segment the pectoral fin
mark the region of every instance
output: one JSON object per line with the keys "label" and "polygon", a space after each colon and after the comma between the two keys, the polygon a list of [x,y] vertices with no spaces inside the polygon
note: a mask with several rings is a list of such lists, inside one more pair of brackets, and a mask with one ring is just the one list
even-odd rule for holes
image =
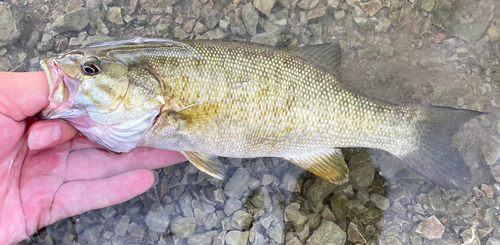
{"label": "pectoral fin", "polygon": [[178,111],[176,113],[180,118],[180,119],[185,121],[185,130],[192,130],[204,128],[211,125],[214,121],[214,117],[220,112],[221,106],[220,104],[212,103],[206,103],[204,104],[197,104],[189,106]]}
{"label": "pectoral fin", "polygon": [[223,179],[225,174],[225,165],[219,160],[217,156],[195,152],[181,151],[182,154],[196,167],[200,170],[215,178],[219,179]]}
{"label": "pectoral fin", "polygon": [[339,149],[335,149],[333,152],[325,155],[313,156],[309,156],[301,158],[286,158],[286,159],[299,166],[331,182],[336,183],[340,183],[348,181],[348,175],[349,171],[345,162],[343,155]]}

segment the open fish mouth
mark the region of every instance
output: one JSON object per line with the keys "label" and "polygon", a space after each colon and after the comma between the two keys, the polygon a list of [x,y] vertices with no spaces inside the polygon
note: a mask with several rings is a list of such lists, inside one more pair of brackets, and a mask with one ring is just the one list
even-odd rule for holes
{"label": "open fish mouth", "polygon": [[41,66],[46,74],[49,87],[49,96],[48,98],[50,102],[49,106],[36,115],[41,119],[51,119],[71,116],[73,110],[69,110],[73,103],[77,91],[78,79],[69,76],[61,70],[55,59],[51,58],[40,61]]}

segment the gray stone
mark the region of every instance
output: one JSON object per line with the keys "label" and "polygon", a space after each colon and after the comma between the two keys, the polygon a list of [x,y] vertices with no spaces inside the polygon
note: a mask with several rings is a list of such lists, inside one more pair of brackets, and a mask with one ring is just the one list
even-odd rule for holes
{"label": "gray stone", "polygon": [[130,234],[130,239],[136,243],[140,243],[142,240],[144,236],[145,227],[142,225],[135,225],[133,229]]}
{"label": "gray stone", "polygon": [[[88,245],[89,244],[97,244],[97,242],[101,236],[102,230],[104,229],[104,225],[95,225],[95,226],[85,229],[81,235],[79,237],[82,241],[86,241]],[[56,243],[52,243],[50,244],[54,244]]]}
{"label": "gray stone", "polygon": [[231,226],[235,229],[241,230],[245,230],[249,228],[251,223],[252,223],[252,216],[246,212],[242,210],[240,210],[233,213],[231,220]]}
{"label": "gray stone", "polygon": [[372,201],[375,205],[377,207],[380,209],[385,211],[386,210],[390,207],[390,202],[388,198],[384,197],[384,196],[377,193],[375,193],[370,196],[370,201]]}
{"label": "gray stone", "polygon": [[380,32],[387,32],[390,27],[392,23],[390,19],[383,17],[381,17],[378,22],[378,23],[375,28],[375,31]]}
{"label": "gray stone", "polygon": [[344,17],[345,19],[346,12],[345,14],[345,10],[338,10],[340,11],[335,11],[333,14],[336,21],[339,21],[343,19]]}
{"label": "gray stone", "polygon": [[355,189],[360,190],[366,189],[373,181],[375,173],[375,170],[372,159],[370,155],[364,152],[360,152],[352,156],[349,162],[350,164],[349,181]]}
{"label": "gray stone", "polygon": [[225,235],[225,241],[227,245],[247,245],[248,243],[249,232],[247,231],[243,232],[234,230],[229,232]]}
{"label": "gray stone", "polygon": [[446,210],[446,201],[443,197],[443,192],[442,192],[440,187],[437,187],[432,190],[432,191],[428,193],[428,196],[431,207],[434,211],[434,212],[441,213],[445,212]]}
{"label": "gray stone", "polygon": [[334,223],[329,221],[323,221],[321,224],[306,241],[306,245],[342,245],[346,243],[347,234],[338,226]]}
{"label": "gray stone", "polygon": [[318,177],[313,183],[306,191],[306,198],[308,202],[309,205],[313,211],[314,212],[320,212],[323,207],[323,201],[325,197],[329,195],[336,189],[337,185],[328,181]]}
{"label": "gray stone", "polygon": [[284,242],[284,233],[282,224],[278,224],[274,226],[269,228],[268,231],[268,235],[276,242],[280,244]]}
{"label": "gray stone", "polygon": [[371,1],[363,3],[360,3],[360,6],[365,12],[367,14],[371,17],[372,17],[381,9],[382,5],[380,1],[378,0],[371,0]]}
{"label": "gray stone", "polygon": [[266,186],[271,184],[274,180],[274,176],[269,174],[264,174],[261,181],[262,185]]}
{"label": "gray stone", "polygon": [[70,12],[79,8],[83,6],[83,4],[82,0],[69,0],[67,3],[65,8],[65,12]]}
{"label": "gray stone", "polygon": [[302,241],[298,240],[300,239],[296,237],[294,237],[285,244],[287,245],[303,245]]}
{"label": "gray stone", "polygon": [[256,30],[258,22],[258,14],[254,7],[251,3],[246,3],[242,8],[242,18],[244,22],[246,28],[249,34],[252,36],[257,35]]}
{"label": "gray stone", "polygon": [[462,245],[480,245],[481,243],[479,237],[478,231],[476,226],[474,225],[468,229],[464,230],[460,235],[463,241]]}
{"label": "gray stone", "polygon": [[211,245],[212,243],[212,236],[206,233],[202,233],[204,234],[194,234],[188,237],[187,242],[189,245]]}
{"label": "gray stone", "polygon": [[115,232],[117,235],[124,236],[126,233],[129,225],[130,219],[131,218],[127,215],[123,215],[117,223],[116,222],[115,228]]}
{"label": "gray stone", "polygon": [[358,51],[358,56],[363,59],[369,59],[378,57],[380,51],[378,47],[374,45],[371,45],[366,48]]}
{"label": "gray stone", "polygon": [[277,0],[254,0],[253,3],[256,9],[257,9],[261,12],[267,15],[267,16],[271,16],[271,10],[273,7],[276,1]]}
{"label": "gray stone", "polygon": [[206,25],[209,29],[212,29],[218,24],[222,17],[220,12],[214,9],[213,10],[205,11],[201,14],[201,16],[204,21]]}
{"label": "gray stone", "polygon": [[203,225],[205,229],[206,230],[210,230],[215,227],[216,227],[218,220],[219,222],[217,215],[214,213],[210,213],[205,217],[203,221]]}
{"label": "gray stone", "polygon": [[431,240],[434,239],[439,239],[441,238],[444,231],[444,227],[438,219],[437,219],[434,215],[422,221],[419,225],[415,231],[416,231],[416,233],[423,237]]}
{"label": "gray stone", "polygon": [[417,3],[418,6],[422,9],[426,11],[431,12],[434,7],[435,3],[435,0],[418,0]]}
{"label": "gray stone", "polygon": [[8,58],[4,57],[0,57],[0,71],[9,71],[12,67],[12,66]]}
{"label": "gray stone", "polygon": [[121,8],[119,7],[109,7],[106,16],[107,20],[108,20],[113,23],[118,25],[122,25],[124,24],[121,12]]}
{"label": "gray stone", "polygon": [[173,33],[174,37],[180,40],[187,39],[185,38],[189,37],[189,35],[182,27],[178,26],[174,28]]}
{"label": "gray stone", "polygon": [[363,235],[360,231],[357,224],[356,223],[358,222],[350,222],[348,229],[348,240],[352,242],[356,242],[365,244],[366,242],[366,240]]}
{"label": "gray stone", "polygon": [[301,205],[297,203],[293,203],[291,204],[285,208],[285,216],[286,220],[288,220],[292,221],[296,231],[301,229],[307,220],[307,216],[302,212],[299,210],[300,206]]}
{"label": "gray stone", "polygon": [[37,48],[38,50],[43,52],[48,51],[52,49],[54,45],[54,40],[52,36],[48,34],[43,34],[42,39],[37,45]]}
{"label": "gray stone", "polygon": [[273,218],[272,214],[268,213],[265,214],[260,217],[259,223],[266,229],[268,229],[270,225],[273,220]]}
{"label": "gray stone", "polygon": [[116,216],[117,212],[116,211],[113,207],[107,207],[103,209],[101,209],[101,216],[106,219],[109,219],[115,216]]}
{"label": "gray stone", "polygon": [[326,7],[322,4],[320,4],[313,9],[312,9],[307,12],[307,20],[313,20],[322,17],[326,14]]}
{"label": "gray stone", "polygon": [[182,212],[183,216],[188,217],[194,217],[194,213],[192,207],[192,203],[193,198],[189,192],[185,192],[179,199],[179,205]]}
{"label": "gray stone", "polygon": [[385,239],[385,243],[388,245],[402,245],[402,243],[394,236],[389,236]]}
{"label": "gray stone", "polygon": [[368,19],[364,17],[354,17],[354,20],[357,25],[362,28],[366,26]]}
{"label": "gray stone", "polygon": [[258,208],[264,208],[268,207],[271,203],[271,198],[268,191],[266,187],[264,187],[259,190],[255,192],[255,195],[251,197],[251,202],[253,205],[254,206]]}
{"label": "gray stone", "polygon": [[85,8],[79,8],[75,10],[67,13],[55,19],[52,25],[52,30],[58,33],[62,33],[70,31],[82,31],[88,25],[89,21],[89,14]]}
{"label": "gray stone", "polygon": [[249,181],[249,189],[255,191],[253,190],[257,190],[261,185],[260,181],[258,179],[254,178],[250,178]]}
{"label": "gray stone", "polygon": [[15,42],[20,39],[25,29],[23,25],[24,14],[15,6],[2,1],[0,4],[0,34],[1,32],[0,39],[0,46],[9,45]]}
{"label": "gray stone", "polygon": [[223,39],[226,35],[227,33],[222,30],[220,29],[222,28],[217,28],[210,30],[206,32],[203,36],[204,39],[212,40]]}
{"label": "gray stone", "polygon": [[242,194],[248,189],[248,184],[250,177],[250,176],[247,171],[243,168],[238,168],[231,177],[225,185],[224,190],[224,194],[229,197],[238,199],[241,198]]}
{"label": "gray stone", "polygon": [[78,48],[82,46],[84,42],[87,37],[86,33],[83,32],[79,34],[78,37],[74,37],[70,38],[68,45],[69,48]]}
{"label": "gray stone", "polygon": [[166,232],[167,229],[169,225],[170,219],[169,215],[167,214],[161,205],[157,204],[153,204],[152,206],[146,215],[145,220],[146,226],[151,230],[161,233]]}
{"label": "gray stone", "polygon": [[196,226],[196,222],[195,218],[191,217],[186,217],[188,218],[182,217],[177,217],[171,221],[171,230],[172,234],[177,236],[180,237],[188,237],[194,234],[195,228]]}
{"label": "gray stone", "polygon": [[486,161],[487,165],[496,165],[494,164],[500,165],[500,140],[499,138],[495,136],[491,136],[490,140],[484,144],[481,148],[481,150]]}
{"label": "gray stone", "polygon": [[30,71],[35,71],[39,70],[40,66],[40,58],[38,57],[34,57],[30,59],[29,62],[31,69]]}
{"label": "gray stone", "polygon": [[226,202],[224,206],[224,213],[228,216],[230,215],[237,210],[241,209],[242,207],[242,202],[238,199],[233,198],[229,198]]}
{"label": "gray stone", "polygon": [[500,239],[498,238],[490,237],[487,242],[486,245],[500,245]]}
{"label": "gray stone", "polygon": [[109,34],[109,30],[104,23],[99,17],[96,21],[97,33],[101,33],[105,35],[108,35]]}
{"label": "gray stone", "polygon": [[166,38],[170,33],[172,29],[172,25],[170,19],[166,18],[163,18],[159,20],[157,25],[155,26],[156,34],[159,36]]}
{"label": "gray stone", "polygon": [[348,198],[344,195],[340,195],[336,194],[332,199],[330,203],[330,206],[332,211],[337,219],[342,220],[346,218],[349,211],[349,210],[348,206],[349,202]]}
{"label": "gray stone", "polygon": [[368,224],[377,220],[381,218],[383,213],[380,209],[373,207],[369,208],[367,208],[362,214],[360,218],[360,221],[364,224]]}
{"label": "gray stone", "polygon": [[339,4],[339,0],[328,0],[327,3],[328,7],[335,8],[337,8]]}
{"label": "gray stone", "polygon": [[279,32],[266,32],[258,34],[257,34],[252,37],[250,41],[254,43],[257,43],[270,46],[276,46],[280,41],[280,37],[281,37]]}

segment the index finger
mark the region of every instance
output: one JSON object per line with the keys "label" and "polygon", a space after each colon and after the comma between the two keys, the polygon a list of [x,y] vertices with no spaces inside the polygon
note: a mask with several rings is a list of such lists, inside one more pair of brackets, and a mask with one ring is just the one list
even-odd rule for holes
{"label": "index finger", "polygon": [[21,121],[27,117],[32,116],[48,106],[49,102],[48,98],[49,94],[49,88],[45,72],[40,71],[38,72],[0,72],[0,113],[17,121]]}

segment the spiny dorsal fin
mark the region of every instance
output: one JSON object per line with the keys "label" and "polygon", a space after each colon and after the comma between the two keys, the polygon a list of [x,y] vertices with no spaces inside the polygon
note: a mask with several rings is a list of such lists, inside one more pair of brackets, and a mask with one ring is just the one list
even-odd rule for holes
{"label": "spiny dorsal fin", "polygon": [[298,158],[286,158],[286,159],[299,166],[331,182],[336,183],[342,183],[348,181],[348,175],[349,171],[345,162],[343,155],[339,149],[336,149],[331,153],[323,155],[310,156]]}
{"label": "spiny dorsal fin", "polygon": [[217,156],[195,152],[181,151],[182,154],[196,167],[200,170],[215,178],[222,180],[225,174],[225,165],[219,160]]}
{"label": "spiny dorsal fin", "polygon": [[326,71],[333,75],[338,79],[340,77],[341,63],[341,58],[342,52],[340,46],[336,43],[328,43],[324,44],[314,45],[292,48],[288,49],[289,52],[301,58],[309,61],[315,65],[320,67]]}

